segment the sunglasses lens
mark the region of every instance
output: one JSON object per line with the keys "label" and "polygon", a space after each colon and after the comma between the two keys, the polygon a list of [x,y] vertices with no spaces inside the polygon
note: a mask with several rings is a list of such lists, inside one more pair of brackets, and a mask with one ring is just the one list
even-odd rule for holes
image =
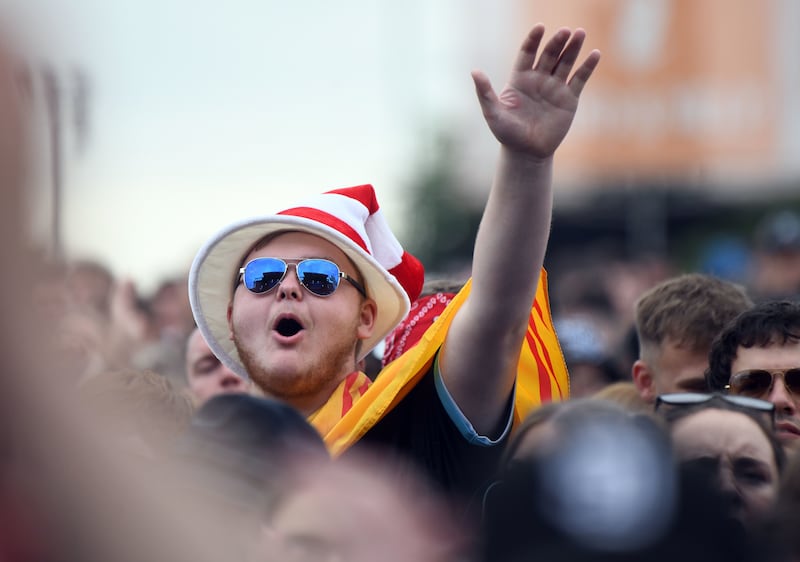
{"label": "sunglasses lens", "polygon": [[768,391],[772,383],[772,375],[768,371],[760,370],[753,370],[736,374],[731,381],[731,386],[735,393],[747,396],[762,396]]}
{"label": "sunglasses lens", "polygon": [[297,263],[297,274],[301,284],[310,292],[318,296],[329,296],[336,290],[339,284],[340,276],[340,271],[337,265],[329,261],[320,259],[308,259]]}
{"label": "sunglasses lens", "polygon": [[743,407],[762,411],[771,413],[774,409],[774,405],[770,402],[762,399],[745,396],[735,396],[726,396],[725,399],[732,403]]}
{"label": "sunglasses lens", "polygon": [[286,272],[286,265],[283,261],[273,258],[258,258],[246,264],[244,274],[244,283],[247,289],[255,293],[264,293],[270,291],[279,284]]}
{"label": "sunglasses lens", "polygon": [[658,396],[658,401],[664,404],[679,406],[696,404],[708,401],[710,397],[706,394],[694,393],[690,393],[671,393]]}
{"label": "sunglasses lens", "polygon": [[790,392],[797,395],[800,395],[800,368],[794,368],[786,371],[784,376],[785,378],[785,383]]}

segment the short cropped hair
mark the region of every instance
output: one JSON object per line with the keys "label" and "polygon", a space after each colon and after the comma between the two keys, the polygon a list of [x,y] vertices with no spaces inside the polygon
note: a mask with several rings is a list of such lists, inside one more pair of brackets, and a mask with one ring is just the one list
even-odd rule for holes
{"label": "short cropped hair", "polygon": [[722,391],[730,380],[732,365],[737,356],[738,348],[765,347],[800,342],[800,303],[788,301],[766,301],[741,314],[736,320],[722,331],[712,344],[709,356],[709,367],[706,373],[706,381],[711,391]]}
{"label": "short cropped hair", "polygon": [[723,327],[754,304],[742,286],[706,274],[690,273],[671,278],[653,287],[641,295],[635,304],[635,325],[641,352],[647,347],[659,346],[669,339],[680,347],[685,347],[692,351],[706,352]]}

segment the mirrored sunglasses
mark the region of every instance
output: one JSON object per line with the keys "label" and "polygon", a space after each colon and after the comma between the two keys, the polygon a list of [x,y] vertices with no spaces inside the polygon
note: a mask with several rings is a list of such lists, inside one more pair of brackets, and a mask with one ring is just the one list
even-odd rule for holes
{"label": "mirrored sunglasses", "polygon": [[335,263],[325,259],[318,258],[284,261],[283,259],[268,257],[260,257],[252,260],[239,270],[241,280],[249,291],[258,294],[265,294],[276,288],[283,280],[290,264],[294,266],[298,281],[305,289],[314,295],[321,297],[327,297],[334,293],[340,284],[340,280],[344,279],[354,286],[366,298],[366,292],[363,286],[350,276],[340,270]]}
{"label": "mirrored sunglasses", "polygon": [[730,383],[726,387],[731,394],[754,397],[763,397],[768,395],[774,386],[776,377],[782,378],[786,388],[791,393],[800,396],[800,368],[796,367],[782,370],[751,369],[739,372],[731,376]]}
{"label": "mirrored sunglasses", "polygon": [[660,395],[656,398],[656,411],[661,405],[680,406],[686,406],[705,403],[714,399],[718,399],[732,404],[738,406],[765,412],[773,412],[775,407],[771,402],[746,396],[738,396],[715,393],[669,393]]}
{"label": "mirrored sunglasses", "polygon": [[758,415],[763,415],[765,420],[773,427],[775,422],[775,405],[768,401],[753,397],[731,395],[719,393],[669,393],[660,395],[656,398],[655,410],[664,412],[669,419],[669,411],[676,408],[693,406],[706,403],[715,400],[728,403],[742,409],[749,410]]}

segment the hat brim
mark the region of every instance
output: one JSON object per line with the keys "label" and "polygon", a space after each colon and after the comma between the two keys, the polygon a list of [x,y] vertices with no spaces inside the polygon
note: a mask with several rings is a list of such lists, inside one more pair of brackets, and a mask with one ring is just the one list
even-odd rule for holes
{"label": "hat brim", "polygon": [[357,360],[362,359],[398,325],[408,313],[410,304],[407,294],[397,280],[369,254],[351,240],[334,229],[312,220],[288,215],[271,215],[237,222],[218,233],[202,247],[194,259],[189,276],[189,295],[191,307],[197,325],[212,351],[225,365],[241,376],[249,378],[231,338],[227,318],[227,312],[242,262],[255,243],[269,234],[289,231],[306,232],[320,237],[335,245],[346,254],[361,274],[369,298],[375,300],[377,311],[372,336],[364,340]]}

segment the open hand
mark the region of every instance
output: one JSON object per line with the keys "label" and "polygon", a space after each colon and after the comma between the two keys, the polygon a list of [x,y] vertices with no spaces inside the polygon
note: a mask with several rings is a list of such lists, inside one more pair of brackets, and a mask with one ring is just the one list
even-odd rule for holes
{"label": "open hand", "polygon": [[581,91],[600,60],[600,52],[594,49],[569,78],[584,41],[585,33],[581,28],[573,32],[565,28],[558,30],[543,48],[537,60],[537,55],[544,33],[544,26],[538,23],[530,32],[523,44],[514,64],[510,79],[498,96],[486,75],[479,71],[473,71],[472,75],[484,116],[493,134],[507,149],[537,158],[547,158],[551,156],[564,138],[573,120]]}

